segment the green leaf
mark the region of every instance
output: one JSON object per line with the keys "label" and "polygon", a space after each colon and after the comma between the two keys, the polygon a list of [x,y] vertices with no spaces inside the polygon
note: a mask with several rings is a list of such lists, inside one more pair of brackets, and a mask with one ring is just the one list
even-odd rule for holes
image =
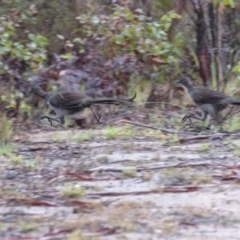
{"label": "green leaf", "polygon": [[226,6],[228,6],[228,5],[233,8],[235,7],[235,3],[234,0],[223,0],[223,4]]}
{"label": "green leaf", "polygon": [[80,38],[74,38],[73,41],[75,43],[84,43],[84,41]]}
{"label": "green leaf", "polygon": [[34,40],[35,36],[34,34],[30,33],[29,35],[28,33],[28,37],[30,40]]}
{"label": "green leaf", "polygon": [[59,35],[58,33],[57,38],[58,38],[62,40],[66,39],[65,38],[63,35]]}
{"label": "green leaf", "polygon": [[240,61],[238,61],[237,65],[232,68],[232,72],[235,73],[240,73]]}
{"label": "green leaf", "polygon": [[15,28],[12,24],[8,23],[7,26],[8,30],[11,30],[13,33],[15,30]]}
{"label": "green leaf", "polygon": [[170,18],[174,19],[177,18],[181,18],[181,15],[180,15],[173,11],[170,11],[168,14]]}
{"label": "green leaf", "polygon": [[92,21],[92,23],[96,25],[99,24],[100,20],[98,16],[94,15],[96,16],[93,16]]}
{"label": "green leaf", "polygon": [[70,53],[67,53],[63,55],[61,55],[61,58],[65,59],[69,59],[73,56],[72,53],[68,52]]}

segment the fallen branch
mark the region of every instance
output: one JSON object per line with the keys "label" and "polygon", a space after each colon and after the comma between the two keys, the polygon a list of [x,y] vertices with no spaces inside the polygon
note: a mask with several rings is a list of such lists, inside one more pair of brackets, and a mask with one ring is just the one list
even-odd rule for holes
{"label": "fallen branch", "polygon": [[[64,173],[54,177],[53,176],[50,180],[49,178],[48,184],[52,183],[57,180],[62,180],[62,179],[66,180],[68,177],[72,177],[77,179],[81,181],[103,181],[114,180],[118,180],[119,179],[110,177],[104,178],[102,178],[91,176],[88,171],[88,174],[85,174],[77,172],[70,172],[68,171]],[[92,171],[91,173],[93,173]]]}
{"label": "fallen branch", "polygon": [[135,195],[142,195],[151,194],[166,193],[176,193],[189,192],[196,191],[200,189],[200,187],[196,186],[167,186],[169,187],[165,187],[151,190],[145,191],[139,191],[121,192],[99,192],[86,194],[89,196],[118,196]]}
{"label": "fallen branch", "polygon": [[134,122],[126,120],[120,120],[116,122],[115,123],[115,124],[124,123],[126,123],[142,127],[147,128],[153,129],[155,130],[159,130],[166,133],[181,133],[181,132],[173,130],[162,128],[158,128],[153,126],[140,123],[136,122]]}
{"label": "fallen branch", "polygon": [[[192,163],[185,162],[181,163],[168,165],[157,166],[146,168],[145,167],[131,168],[126,169],[126,168],[119,169],[113,168],[105,168],[99,167],[91,169],[85,171],[86,173],[90,173],[98,171],[101,172],[125,172],[123,171],[130,169],[128,170],[133,170],[137,172],[148,171],[163,169],[168,168],[185,167],[189,167],[208,166],[212,166],[216,167],[217,165],[216,163],[203,162],[197,163]],[[223,167],[227,167],[228,166],[219,165],[219,166]]]}
{"label": "fallen branch", "polygon": [[225,121],[230,118],[239,113],[240,111],[240,110],[239,110],[235,112],[234,113],[234,109],[236,109],[236,107],[231,107],[227,114],[224,116],[223,121]]}
{"label": "fallen branch", "polygon": [[222,180],[238,180],[239,182],[240,178],[240,173],[235,171],[231,171],[230,173],[221,175],[213,175],[213,177],[217,177],[221,179]]}
{"label": "fallen branch", "polygon": [[215,140],[220,138],[221,140],[224,137],[233,136],[237,136],[237,134],[225,133],[216,133],[218,134],[206,135],[200,135],[187,138],[181,138],[179,139],[179,143],[185,143],[191,141],[195,141],[208,139]]}
{"label": "fallen branch", "polygon": [[36,199],[20,198],[11,198],[9,199],[8,199],[7,203],[10,204],[15,204],[16,206],[20,205],[21,207],[21,205],[34,206],[45,206],[50,207],[57,206],[57,203],[53,201],[49,200],[40,199]]}

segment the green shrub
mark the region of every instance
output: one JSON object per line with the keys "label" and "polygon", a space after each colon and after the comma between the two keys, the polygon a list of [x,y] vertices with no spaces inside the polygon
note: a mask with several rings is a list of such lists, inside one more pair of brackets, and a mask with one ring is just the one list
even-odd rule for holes
{"label": "green shrub", "polygon": [[11,140],[12,134],[12,124],[11,120],[9,120],[5,115],[1,117],[0,118],[0,143],[1,145],[6,144]]}
{"label": "green shrub", "polygon": [[[103,51],[107,49],[106,54],[110,51],[117,56],[122,53],[134,55],[146,61],[150,60],[152,65],[157,64],[171,64],[176,65],[178,61],[177,55],[178,56],[182,54],[181,49],[180,51],[183,42],[181,33],[175,36],[174,42],[170,42],[168,38],[168,31],[171,26],[173,20],[181,17],[173,11],[171,11],[165,14],[159,19],[153,19],[145,15],[145,13],[140,9],[133,11],[127,7],[122,7],[116,4],[113,9],[113,13],[109,15],[95,15],[83,14],[76,18],[80,21],[81,29],[76,30],[78,37],[73,39],[73,44],[78,44],[83,47],[89,39],[96,39],[101,40],[101,47]],[[80,52],[84,49],[80,48]]]}

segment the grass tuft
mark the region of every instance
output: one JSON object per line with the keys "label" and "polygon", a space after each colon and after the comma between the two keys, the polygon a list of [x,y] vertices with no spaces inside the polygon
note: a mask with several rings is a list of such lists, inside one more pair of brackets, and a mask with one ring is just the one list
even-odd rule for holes
{"label": "grass tuft", "polygon": [[67,185],[69,186],[65,186],[60,189],[60,192],[63,197],[79,197],[84,195],[85,193],[85,188],[81,186],[73,186]]}
{"label": "grass tuft", "polygon": [[4,114],[1,118],[0,116],[0,144],[6,144],[11,140],[12,136],[12,122],[8,119],[7,118]]}

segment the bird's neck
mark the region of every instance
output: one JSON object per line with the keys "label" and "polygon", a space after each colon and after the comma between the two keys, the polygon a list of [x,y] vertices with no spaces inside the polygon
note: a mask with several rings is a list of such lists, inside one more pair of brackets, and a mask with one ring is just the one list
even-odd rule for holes
{"label": "bird's neck", "polygon": [[185,87],[188,91],[189,92],[193,89],[193,85],[189,83],[184,84]]}
{"label": "bird's neck", "polygon": [[48,97],[48,93],[44,91],[42,89],[40,90],[37,92],[36,91],[36,95],[40,96],[41,97],[46,99]]}

